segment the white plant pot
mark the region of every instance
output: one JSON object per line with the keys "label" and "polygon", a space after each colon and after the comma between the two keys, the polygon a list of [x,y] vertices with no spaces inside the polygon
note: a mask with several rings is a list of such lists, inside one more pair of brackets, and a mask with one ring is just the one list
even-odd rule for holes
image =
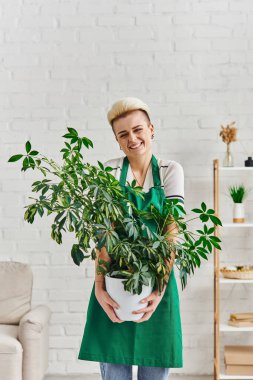
{"label": "white plant pot", "polygon": [[234,203],[233,212],[233,222],[236,223],[244,223],[245,219],[244,203]]}
{"label": "white plant pot", "polygon": [[115,314],[119,317],[118,318],[124,321],[135,321],[141,319],[144,313],[136,314],[132,314],[132,311],[138,310],[146,307],[149,303],[139,303],[142,299],[149,296],[152,292],[152,287],[143,285],[142,292],[140,295],[134,295],[129,292],[124,290],[124,284],[121,282],[125,279],[114,278],[110,277],[106,274],[105,279],[106,290],[113,300],[119,304],[120,308],[115,310]]}

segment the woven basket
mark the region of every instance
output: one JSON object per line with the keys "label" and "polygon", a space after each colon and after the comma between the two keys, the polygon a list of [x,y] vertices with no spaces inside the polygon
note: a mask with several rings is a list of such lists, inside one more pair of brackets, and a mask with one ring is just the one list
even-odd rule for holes
{"label": "woven basket", "polygon": [[253,266],[235,266],[235,269],[226,268],[226,267],[220,269],[220,271],[222,274],[224,278],[239,279],[253,279]]}

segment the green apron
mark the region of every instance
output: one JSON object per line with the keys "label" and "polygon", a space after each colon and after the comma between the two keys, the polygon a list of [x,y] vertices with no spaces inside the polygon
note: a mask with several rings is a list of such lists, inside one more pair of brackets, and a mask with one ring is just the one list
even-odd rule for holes
{"label": "green apron", "polygon": [[[128,321],[121,323],[115,323],[111,321],[98,302],[95,296],[95,284],[94,282],[90,298],[87,314],[87,319],[79,353],[78,359],[83,360],[121,364],[143,366],[152,366],[168,368],[181,368],[183,363],[182,356],[182,339],[180,309],[177,285],[173,268],[171,272],[165,292],[161,301],[149,320],[139,323]],[[124,158],[122,171],[121,172],[120,183],[129,197],[136,205],[140,209],[147,210],[151,203],[162,211],[165,196],[163,188],[161,186],[158,164],[156,158],[152,154],[152,170],[154,186],[148,192],[144,193],[145,199],[141,199],[132,192],[130,187],[125,185],[126,181],[129,162],[127,157]],[[149,222],[150,228],[155,229],[155,225]]]}

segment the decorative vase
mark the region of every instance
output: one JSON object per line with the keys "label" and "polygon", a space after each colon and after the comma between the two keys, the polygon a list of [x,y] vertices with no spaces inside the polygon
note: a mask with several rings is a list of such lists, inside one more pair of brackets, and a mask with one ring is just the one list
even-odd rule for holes
{"label": "decorative vase", "polygon": [[227,149],[226,154],[223,161],[223,166],[226,167],[230,167],[234,166],[234,162],[233,157],[230,150],[230,144],[227,144]]}
{"label": "decorative vase", "polygon": [[236,223],[244,223],[245,219],[244,203],[234,203],[233,212],[233,222]]}
{"label": "decorative vase", "polygon": [[149,296],[152,292],[152,287],[143,285],[141,295],[136,294],[132,294],[124,289],[124,284],[121,282],[127,279],[112,278],[107,275],[106,274],[105,279],[106,290],[113,300],[119,304],[120,308],[118,309],[114,309],[115,313],[118,317],[120,319],[124,321],[135,321],[141,319],[144,313],[136,314],[132,314],[132,311],[138,310],[147,307],[148,303],[139,303],[142,299]]}

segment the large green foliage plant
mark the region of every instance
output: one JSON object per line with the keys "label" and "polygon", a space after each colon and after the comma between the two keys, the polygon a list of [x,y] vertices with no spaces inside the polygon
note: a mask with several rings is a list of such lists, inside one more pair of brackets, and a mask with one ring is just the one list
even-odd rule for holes
{"label": "large green foliage plant", "polygon": [[[165,199],[162,214],[152,205],[148,211],[138,210],[125,194],[118,180],[111,174],[112,168],[106,167],[100,162],[96,165],[85,162],[82,152],[83,148],[93,147],[93,142],[86,137],[79,137],[78,132],[73,128],[68,128],[68,132],[64,136],[64,147],[61,151],[62,155],[62,165],[32,149],[30,141],[25,142],[25,154],[16,154],[10,157],[9,162],[15,162],[22,159],[22,172],[30,169],[40,171],[45,178],[32,183],[32,192],[37,193],[37,197],[29,197],[33,202],[25,207],[24,219],[29,223],[33,223],[36,215],[42,217],[45,213],[54,215],[54,221],[51,227],[51,236],[58,244],[62,244],[62,233],[68,231],[75,234],[76,242],[72,247],[71,254],[74,263],[78,265],[86,258],[96,259],[97,252],[105,247],[110,257],[110,261],[99,260],[98,273],[106,274],[124,279],[125,290],[135,294],[140,294],[143,285],[148,285],[150,280],[153,287],[161,291],[166,282],[166,277],[169,273],[168,264],[172,258],[172,253],[175,252],[175,265],[179,269],[182,288],[186,287],[188,275],[194,274],[195,268],[201,266],[201,258],[206,260],[214,247],[220,249],[220,239],[214,235],[214,226],[222,225],[220,219],[216,217],[213,209],[208,209],[204,201],[199,208],[192,209],[195,217],[185,221],[186,212],[178,199],[171,200]],[[192,232],[188,227],[189,222],[197,218],[202,224],[202,228]],[[129,185],[136,194],[142,197],[142,188],[138,187],[135,180]],[[157,231],[153,233],[146,223],[150,218],[156,221]],[[173,230],[165,233],[166,227],[173,223],[177,232],[177,240],[173,241]],[[207,222],[212,224],[208,226]]]}

